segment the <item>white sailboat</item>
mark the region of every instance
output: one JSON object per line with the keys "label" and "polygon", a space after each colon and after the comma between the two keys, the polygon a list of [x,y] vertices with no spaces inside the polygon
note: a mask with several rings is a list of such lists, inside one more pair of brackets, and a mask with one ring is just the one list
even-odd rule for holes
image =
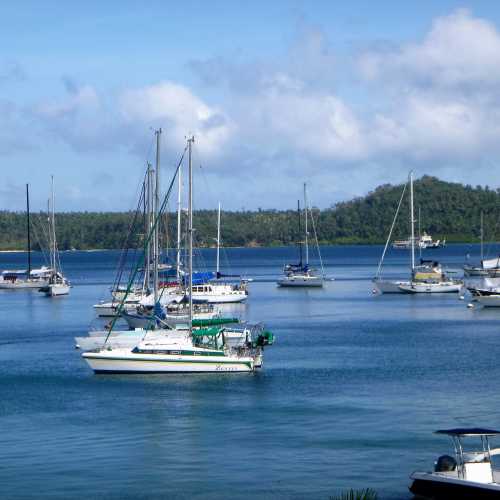
{"label": "white sailboat", "polygon": [[54,183],[54,179],[52,175],[51,180],[51,211],[49,219],[49,223],[50,233],[49,237],[50,243],[50,247],[51,267],[52,271],[49,279],[47,285],[40,288],[40,291],[45,293],[49,297],[68,295],[70,290],[70,282],[63,276],[59,260],[57,245],[55,223],[55,204]]}
{"label": "white sailboat", "polygon": [[392,234],[405,192],[406,186],[403,190],[398,206],[380,262],[374,282],[376,287],[380,293],[407,293],[411,294],[424,293],[458,293],[463,285],[463,281],[450,279],[444,272],[438,262],[421,259],[418,266],[415,262],[415,229],[414,206],[413,179],[413,172],[410,172],[409,178],[410,192],[410,223],[411,231],[410,244],[411,266],[411,275],[409,280],[397,281],[389,281],[381,279],[381,273],[382,265]]}
{"label": "white sailboat", "polygon": [[[283,268],[284,276],[276,281],[279,287],[323,287],[324,281],[324,275],[319,246],[316,238],[316,243],[322,271],[320,275],[315,269],[311,268],[309,264],[308,223],[308,213],[309,209],[307,199],[307,192],[306,183],[304,183],[304,197],[305,241],[305,265],[302,259],[302,242],[299,242],[299,253],[300,259],[298,264],[288,264]],[[300,234],[301,218],[300,202],[298,202],[298,225]],[[314,220],[311,216],[313,224],[314,226]]]}
{"label": "white sailboat", "polygon": [[30,214],[29,191],[29,185],[26,183],[26,214],[27,236],[27,269],[13,270],[5,270],[0,273],[0,289],[12,290],[33,289],[37,289],[48,284],[48,281],[53,271],[44,265],[38,269],[32,269],[31,260],[31,233]]}
{"label": "white sailboat", "polygon": [[[147,331],[142,340],[132,348],[128,346],[114,348],[107,345],[107,339],[103,347],[94,351],[84,352],[83,357],[95,373],[172,373],[195,372],[250,372],[262,366],[263,346],[272,344],[274,338],[270,332],[263,332],[255,339],[248,337],[241,345],[233,346],[226,341],[226,328],[193,329],[193,284],[193,216],[192,147],[194,136],[188,140],[189,182],[188,235],[189,250],[188,255],[188,276],[189,318],[187,330],[176,329],[154,329],[150,335]],[[158,224],[158,215],[147,239],[150,239]],[[113,333],[111,328],[108,337]],[[154,286],[155,294],[158,286]]]}

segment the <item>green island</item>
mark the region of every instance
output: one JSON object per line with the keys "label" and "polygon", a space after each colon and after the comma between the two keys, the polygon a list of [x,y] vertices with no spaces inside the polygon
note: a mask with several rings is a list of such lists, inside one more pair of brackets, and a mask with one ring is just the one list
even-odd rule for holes
{"label": "green island", "polygon": [[[446,182],[430,176],[424,176],[414,183],[416,207],[420,207],[421,219],[421,229],[436,238],[444,239],[448,242],[476,242],[480,233],[480,212],[484,213],[484,236],[486,241],[496,241],[499,232],[500,210],[500,189]],[[316,229],[320,244],[384,244],[403,186],[386,184],[378,187],[365,196],[336,204],[326,209],[313,208]],[[254,211],[228,211],[222,213],[222,242],[228,247],[284,246],[294,244],[299,238],[296,210],[259,209]],[[56,214],[57,236],[60,249],[117,249],[122,247],[135,214],[131,212],[64,212]],[[23,250],[26,245],[26,212],[0,211],[0,250]],[[196,245],[202,247],[213,246],[216,234],[217,210],[201,210],[194,213],[194,225],[196,229]],[[34,250],[44,245],[44,226],[46,222],[46,213],[35,213],[30,215]],[[394,233],[394,238],[407,238],[409,229],[408,197],[405,197]],[[165,234],[173,238],[176,231],[176,214],[168,214],[165,218]],[[143,237],[138,231],[130,241],[130,245],[138,245]]]}

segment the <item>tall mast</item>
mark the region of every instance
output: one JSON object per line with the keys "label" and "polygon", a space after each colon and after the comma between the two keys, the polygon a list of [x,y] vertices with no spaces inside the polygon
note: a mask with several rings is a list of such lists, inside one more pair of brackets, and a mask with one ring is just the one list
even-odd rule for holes
{"label": "tall mast", "polygon": [[154,235],[154,249],[153,253],[154,263],[154,303],[156,304],[158,297],[158,278],[159,256],[160,252],[159,243],[159,236],[160,226],[159,222],[160,212],[160,146],[161,128],[155,131],[156,139],[156,164],[155,169],[156,171],[154,195],[154,222],[155,226]]}
{"label": "tall mast", "polygon": [[189,176],[188,189],[188,262],[189,282],[189,286],[188,290],[189,294],[189,322],[190,334],[192,331],[192,326],[193,312],[192,308],[193,304],[192,297],[192,287],[193,281],[192,277],[193,271],[193,186],[192,163],[192,145],[194,141],[194,135],[188,139],[188,178]]}
{"label": "tall mast", "polygon": [[150,279],[151,257],[151,243],[149,237],[151,229],[151,197],[152,183],[151,179],[152,173],[151,165],[148,161],[147,166],[146,180],[145,201],[146,227],[145,235],[146,239],[145,254],[145,272],[144,287],[147,293],[150,287]]}
{"label": "tall mast", "polygon": [[27,276],[28,280],[30,278],[31,270],[31,249],[30,226],[30,216],[29,193],[29,184],[26,184],[26,194],[27,216],[27,253],[28,251],[27,259],[28,265]]}
{"label": "tall mast", "polygon": [[485,212],[481,211],[481,230],[480,234],[481,238],[481,261],[483,260],[484,254],[484,213]]}
{"label": "tall mast", "polygon": [[182,198],[182,169],[183,168],[179,167],[178,174],[178,187],[177,210],[177,263],[177,270],[176,274],[178,283],[180,280],[180,275],[181,253],[181,214],[182,206],[181,208]]}
{"label": "tall mast", "polygon": [[55,206],[54,183],[54,178],[52,174],[51,179],[51,208],[52,230],[52,267],[55,275],[57,271],[56,266],[56,243],[55,220]]}
{"label": "tall mast", "polygon": [[421,207],[419,204],[418,209],[418,232],[419,252],[419,256],[421,259],[422,255],[422,251],[421,232]]}
{"label": "tall mast", "polygon": [[220,269],[220,235],[221,213],[221,204],[219,201],[218,205],[218,209],[217,230],[217,246],[216,263],[216,267],[217,277],[218,277]]}
{"label": "tall mast", "polygon": [[410,173],[410,212],[411,234],[411,268],[413,273],[415,266],[415,246],[414,215],[414,203],[413,180],[413,170]]}
{"label": "tall mast", "polygon": [[305,224],[305,249],[306,265],[308,265],[309,261],[308,237],[308,209],[307,194],[306,183],[304,183],[304,202]]}
{"label": "tall mast", "polygon": [[298,242],[299,248],[299,253],[300,259],[299,264],[301,268],[302,266],[302,252],[301,233],[301,221],[300,204],[300,200],[298,200],[297,203],[298,226],[298,230],[299,238]]}

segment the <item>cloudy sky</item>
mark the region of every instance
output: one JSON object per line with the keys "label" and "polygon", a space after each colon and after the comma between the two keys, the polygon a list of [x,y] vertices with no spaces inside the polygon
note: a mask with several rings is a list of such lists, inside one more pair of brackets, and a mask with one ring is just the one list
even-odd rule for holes
{"label": "cloudy sky", "polygon": [[196,206],[213,208],[220,199],[226,209],[293,207],[304,180],[308,180],[312,201],[321,208],[366,193],[381,183],[400,183],[412,167],[418,175],[433,174],[446,180],[500,186],[500,6],[497,2],[476,0],[467,4],[451,1],[272,1],[233,2],[213,1],[140,1],[31,2],[21,1],[0,4],[0,209],[22,210],[24,183],[30,182],[34,209],[42,208],[48,195],[50,174],[55,174],[58,210],[119,210],[132,208],[146,162],[153,159],[153,128],[162,126],[162,176],[166,185],[188,134],[195,134]]}

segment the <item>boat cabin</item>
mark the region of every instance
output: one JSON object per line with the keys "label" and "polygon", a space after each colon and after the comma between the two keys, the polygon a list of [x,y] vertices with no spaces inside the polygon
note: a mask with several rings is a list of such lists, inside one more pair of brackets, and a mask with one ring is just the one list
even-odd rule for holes
{"label": "boat cabin", "polygon": [[[483,483],[495,483],[491,457],[496,454],[500,454],[500,448],[491,449],[490,444],[490,438],[499,435],[500,431],[480,428],[460,428],[458,429],[440,430],[436,431],[436,434],[448,435],[452,440],[456,457],[454,467],[449,467],[443,464],[442,456],[436,463],[435,472],[449,472],[456,471],[456,477],[466,480]],[[467,448],[464,445],[464,438],[475,438],[475,447],[471,450],[469,442]],[[451,468],[452,471],[439,470],[444,469]]]}

